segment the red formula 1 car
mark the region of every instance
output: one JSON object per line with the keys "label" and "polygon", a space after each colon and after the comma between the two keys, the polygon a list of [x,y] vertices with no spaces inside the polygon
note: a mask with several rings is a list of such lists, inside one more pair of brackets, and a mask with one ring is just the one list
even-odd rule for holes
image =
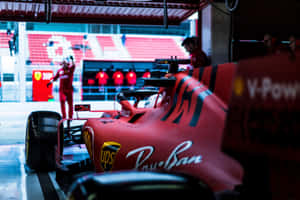
{"label": "red formula 1 car", "polygon": [[164,99],[153,109],[142,109],[126,108],[129,112],[128,116],[119,119],[89,119],[83,126],[82,135],[90,156],[97,172],[102,172],[127,169],[148,170],[157,170],[155,169],[181,172],[185,172],[197,177],[210,184],[213,189],[217,191],[228,189],[233,189],[234,185],[241,183],[243,172],[241,166],[234,160],[221,152],[222,131],[223,132],[226,115],[227,105],[203,84],[194,78],[184,73],[177,73],[167,81],[174,83],[173,87],[167,87],[164,91]]}
{"label": "red formula 1 car", "polygon": [[[187,191],[207,191],[200,194],[207,199],[214,199],[208,191],[212,191],[216,194],[227,194],[223,191],[231,191],[232,198],[238,190],[240,198],[248,199],[241,195],[243,189],[244,167],[236,159],[241,160],[238,152],[231,153],[240,148],[235,148],[237,142],[231,145],[232,140],[231,133],[232,127],[241,124],[246,125],[248,121],[240,121],[232,113],[234,109],[229,110],[230,118],[227,118],[228,106],[232,94],[241,98],[248,95],[254,99],[274,95],[278,97],[277,89],[265,88],[265,83],[260,87],[257,79],[268,75],[282,81],[286,81],[286,77],[282,79],[270,72],[270,66],[249,76],[244,70],[250,72],[249,68],[230,63],[197,69],[191,73],[181,72],[171,69],[172,75],[165,78],[145,80],[145,85],[160,86],[153,108],[137,108],[137,103],[133,107],[125,98],[129,96],[142,97],[153,95],[155,92],[145,90],[120,94],[118,99],[122,107],[122,111],[104,111],[103,117],[84,119],[78,118],[77,120],[85,120],[83,125],[64,127],[59,114],[48,112],[34,112],[29,116],[26,140],[26,160],[28,166],[37,170],[56,168],[56,180],[62,186],[68,185],[74,180],[72,175],[84,172],[91,171],[99,173],[79,180],[71,189],[70,197],[86,198],[90,195],[98,196],[99,191],[110,191],[107,195],[111,194],[115,191],[140,191],[152,193],[159,182],[163,188],[173,188],[175,192],[182,190],[185,195]],[[163,174],[151,174],[134,172],[119,172],[125,170],[148,171],[159,171]],[[293,102],[300,98],[297,89],[296,93],[291,92],[288,100]],[[78,105],[76,110],[90,110],[88,105]],[[284,63],[290,67],[291,71],[295,70],[296,64]],[[179,187],[163,187],[162,185],[171,183]],[[68,153],[71,147],[76,149],[72,154]],[[237,129],[235,134],[239,135],[243,130]],[[171,178],[163,175],[174,172],[179,174],[169,174]],[[235,100],[230,107],[241,100]],[[118,171],[117,175],[113,173],[102,173]],[[253,191],[249,191],[244,194],[253,194]],[[290,79],[297,80],[295,75]],[[249,103],[248,110],[253,105]],[[39,153],[34,149],[40,148]],[[226,126],[226,135],[223,134]],[[226,143],[222,142],[225,136]],[[84,151],[86,146],[88,154]],[[249,83],[248,77],[252,78]],[[138,186],[139,190],[135,190]]]}

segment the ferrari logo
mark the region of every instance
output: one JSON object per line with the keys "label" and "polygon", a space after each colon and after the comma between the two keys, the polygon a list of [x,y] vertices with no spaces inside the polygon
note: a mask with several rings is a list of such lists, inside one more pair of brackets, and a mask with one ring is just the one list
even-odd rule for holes
{"label": "ferrari logo", "polygon": [[111,141],[107,142],[103,142],[105,143],[102,145],[100,157],[100,162],[101,166],[104,171],[109,171],[112,169],[116,156],[116,155],[121,147],[121,146],[119,143]]}
{"label": "ferrari logo", "polygon": [[34,76],[35,80],[39,81],[41,79],[42,75],[42,73],[38,71],[34,73]]}

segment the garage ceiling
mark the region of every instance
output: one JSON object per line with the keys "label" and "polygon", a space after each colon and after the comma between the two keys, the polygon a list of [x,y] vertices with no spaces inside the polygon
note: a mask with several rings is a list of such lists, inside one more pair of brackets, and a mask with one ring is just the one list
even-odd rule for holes
{"label": "garage ceiling", "polygon": [[164,24],[164,15],[166,12],[165,5],[167,5],[168,21],[167,19],[169,25],[176,25],[187,18],[199,9],[201,9],[207,5],[207,0],[166,0],[167,4],[164,4],[164,0],[108,0],[104,1],[86,0],[12,0],[10,1],[0,1],[0,20],[5,21],[24,21],[47,22],[83,23],[95,23],[118,24],[148,24],[159,25]]}

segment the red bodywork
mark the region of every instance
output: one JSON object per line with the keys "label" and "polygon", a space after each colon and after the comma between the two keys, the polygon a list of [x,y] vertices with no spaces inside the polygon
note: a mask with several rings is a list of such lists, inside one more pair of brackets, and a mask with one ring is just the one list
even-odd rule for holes
{"label": "red bodywork", "polygon": [[230,99],[232,80],[236,68],[235,64],[225,64],[223,65],[213,66],[197,69],[195,69],[192,76],[182,72],[175,75],[176,83],[174,87],[166,88],[160,90],[165,91],[163,99],[156,108],[150,108],[138,109],[125,104],[121,102],[124,109],[129,111],[129,115],[118,119],[110,118],[88,119],[83,128],[83,138],[85,142],[91,158],[94,163],[97,172],[111,171],[128,169],[151,170],[167,170],[186,173],[197,177],[205,182],[215,191],[219,191],[234,188],[234,186],[242,183],[243,169],[239,163],[221,151],[222,136],[225,124],[228,100]]}
{"label": "red bodywork", "polygon": [[246,185],[258,194],[263,192],[270,196],[270,198],[256,197],[253,195],[248,199],[270,199],[274,200],[291,199],[300,199],[299,187],[300,183],[300,173],[299,169],[300,163],[300,126],[299,122],[300,106],[300,52],[296,51],[294,56],[289,53],[274,54],[270,56],[240,61],[236,73],[233,83],[233,91],[229,108],[222,146],[225,151],[230,152],[242,163],[245,171],[245,177],[243,185]]}

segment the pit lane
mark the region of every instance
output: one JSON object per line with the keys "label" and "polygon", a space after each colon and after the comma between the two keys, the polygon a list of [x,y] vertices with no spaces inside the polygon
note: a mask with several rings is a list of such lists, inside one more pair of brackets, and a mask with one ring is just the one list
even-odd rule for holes
{"label": "pit lane", "polygon": [[60,190],[54,180],[55,176],[54,172],[48,173],[36,173],[27,171],[25,165],[24,144],[13,144],[11,145],[0,145],[0,164],[1,162],[0,171],[0,199],[20,200],[39,199],[49,200],[51,199],[56,200],[65,199],[64,194]]}
{"label": "pit lane", "polygon": [[[55,172],[45,173],[36,173],[28,169],[25,165],[25,138],[27,117],[32,111],[41,110],[49,110],[59,112],[59,102],[36,102],[32,103],[0,103],[0,199],[21,200],[33,200],[37,199],[54,200],[59,199],[57,200],[65,199],[65,195],[55,181]],[[91,103],[92,109],[103,110],[118,108],[118,105],[113,102],[84,102],[84,104]],[[89,113],[89,117],[93,117],[90,115],[99,115],[99,113]]]}

